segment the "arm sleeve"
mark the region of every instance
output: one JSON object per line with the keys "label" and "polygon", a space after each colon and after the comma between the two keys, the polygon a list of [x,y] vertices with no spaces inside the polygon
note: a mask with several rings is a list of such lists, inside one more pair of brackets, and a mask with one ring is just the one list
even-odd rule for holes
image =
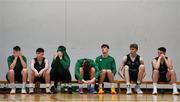
{"label": "arm sleeve", "polygon": [[12,60],[9,56],[7,59],[8,67],[10,67],[10,65],[11,65],[13,61]]}
{"label": "arm sleeve", "polygon": [[64,69],[68,69],[70,66],[70,59],[68,55],[65,55],[61,61],[60,59],[60,62],[62,65]]}
{"label": "arm sleeve", "polygon": [[80,69],[81,65],[79,61],[78,60],[75,66],[75,75],[78,79],[78,80],[82,81],[83,79],[81,75],[80,74]]}
{"label": "arm sleeve", "polygon": [[95,69],[95,78],[98,79],[99,77],[100,72],[97,64],[93,61],[92,64],[93,62],[93,66]]}
{"label": "arm sleeve", "polygon": [[114,59],[113,58],[112,67],[112,71],[114,75],[115,75],[117,71],[116,68],[116,63]]}

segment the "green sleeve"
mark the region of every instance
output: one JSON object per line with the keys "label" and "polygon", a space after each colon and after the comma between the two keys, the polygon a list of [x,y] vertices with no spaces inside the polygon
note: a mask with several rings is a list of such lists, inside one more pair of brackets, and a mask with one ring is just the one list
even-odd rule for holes
{"label": "green sleeve", "polygon": [[70,66],[70,59],[68,55],[66,55],[63,57],[64,58],[60,60],[60,62],[62,65],[64,69],[68,69]]}
{"label": "green sleeve", "polygon": [[80,69],[81,65],[80,60],[78,60],[75,66],[75,75],[78,79],[78,80],[82,81],[83,79],[83,78],[80,74]]}
{"label": "green sleeve", "polygon": [[116,68],[116,63],[114,59],[113,60],[112,67],[112,71],[114,75],[115,75],[117,71]]}
{"label": "green sleeve", "polygon": [[24,55],[23,58],[23,59],[26,64],[27,64],[27,59]]}
{"label": "green sleeve", "polygon": [[8,67],[10,67],[10,66],[13,62],[12,58],[11,57],[10,55],[7,59]]}
{"label": "green sleeve", "polygon": [[99,58],[97,57],[95,61],[95,62],[97,65],[99,71],[103,70],[102,69],[99,64]]}
{"label": "green sleeve", "polygon": [[95,69],[95,78],[98,79],[99,77],[100,72],[97,64],[93,61],[92,63],[94,64],[92,65]]}

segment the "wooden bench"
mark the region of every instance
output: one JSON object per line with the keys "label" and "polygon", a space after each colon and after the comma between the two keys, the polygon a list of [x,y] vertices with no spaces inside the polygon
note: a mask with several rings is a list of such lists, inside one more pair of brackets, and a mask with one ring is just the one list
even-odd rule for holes
{"label": "wooden bench", "polygon": [[[113,82],[117,84],[117,88],[118,92],[121,92],[121,84],[126,84],[125,80],[116,80]],[[153,84],[153,82],[149,80],[145,80],[147,81],[142,81],[141,85],[142,84],[145,84],[146,85],[146,89],[148,84]],[[7,81],[2,80],[1,79],[0,84],[4,84],[2,85],[6,86],[10,83]],[[169,84],[169,82],[158,82],[158,84]],[[73,81],[70,83],[74,84],[78,83],[78,81]],[[176,82],[177,85],[180,85],[180,82]],[[132,82],[130,83],[136,84],[136,82]],[[29,82],[30,81],[27,81],[27,85]]]}
{"label": "wooden bench", "polygon": [[[119,92],[121,92],[121,84],[126,84],[125,80],[116,80],[113,82],[117,84],[118,93]],[[142,84],[145,84],[146,85],[146,89],[148,84],[153,84],[153,81],[147,80],[146,81],[142,81],[141,85]],[[158,84],[169,84],[169,82],[158,82]],[[180,82],[176,82],[177,85],[180,85]],[[132,81],[131,83],[135,84],[137,83]]]}

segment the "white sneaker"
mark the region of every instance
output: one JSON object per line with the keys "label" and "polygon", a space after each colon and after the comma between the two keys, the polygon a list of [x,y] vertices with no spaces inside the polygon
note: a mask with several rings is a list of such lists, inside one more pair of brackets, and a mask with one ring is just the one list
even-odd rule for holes
{"label": "white sneaker", "polygon": [[34,89],[35,88],[31,87],[29,89],[29,94],[33,94],[34,93]]}
{"label": "white sneaker", "polygon": [[157,90],[153,90],[152,94],[155,95],[157,95]]}
{"label": "white sneaker", "polygon": [[173,95],[179,95],[179,92],[177,90],[173,90]]}
{"label": "white sneaker", "polygon": [[10,92],[10,94],[15,94],[16,93],[16,89],[14,88],[12,88]]}
{"label": "white sneaker", "polygon": [[27,93],[25,88],[22,88],[21,92],[22,94],[26,94]]}
{"label": "white sneaker", "polygon": [[49,86],[47,89],[46,87],[46,93],[49,94],[51,93]]}
{"label": "white sneaker", "polygon": [[135,92],[137,92],[137,94],[143,94],[143,92],[140,87],[140,85],[136,85],[134,89]]}
{"label": "white sneaker", "polygon": [[132,90],[130,86],[130,85],[127,86],[127,90],[126,94],[128,95],[132,94]]}

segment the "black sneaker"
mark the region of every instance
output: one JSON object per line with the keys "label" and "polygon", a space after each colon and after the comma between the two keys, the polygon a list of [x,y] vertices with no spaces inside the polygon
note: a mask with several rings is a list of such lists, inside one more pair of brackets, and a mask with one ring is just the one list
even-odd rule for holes
{"label": "black sneaker", "polygon": [[68,87],[68,94],[72,94],[72,87]]}
{"label": "black sneaker", "polygon": [[50,92],[54,94],[57,93],[55,86],[52,86],[50,90],[52,91]]}

